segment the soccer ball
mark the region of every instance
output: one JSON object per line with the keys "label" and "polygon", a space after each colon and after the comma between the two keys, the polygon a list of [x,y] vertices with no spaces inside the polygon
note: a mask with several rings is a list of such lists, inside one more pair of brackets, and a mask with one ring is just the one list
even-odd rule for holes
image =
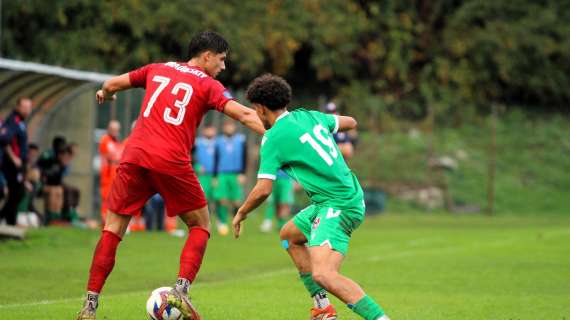
{"label": "soccer ball", "polygon": [[183,319],[182,313],[176,308],[169,306],[167,302],[168,292],[173,289],[170,287],[163,287],[153,290],[146,305],[147,312],[151,319],[158,320],[179,320]]}

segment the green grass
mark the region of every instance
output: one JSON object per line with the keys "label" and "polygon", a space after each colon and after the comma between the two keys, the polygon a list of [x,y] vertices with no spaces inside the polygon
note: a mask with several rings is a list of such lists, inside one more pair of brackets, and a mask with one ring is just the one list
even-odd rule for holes
{"label": "green grass", "polygon": [[[562,216],[534,217],[514,217],[456,216],[434,214],[430,215],[386,215],[369,218],[354,235],[348,257],[342,271],[363,285],[366,291],[382,304],[392,318],[397,320],[468,319],[570,319],[570,219]],[[262,234],[257,231],[258,217],[246,221],[246,232],[242,239],[222,238],[215,235],[211,240],[202,270],[191,292],[196,305],[206,319],[307,319],[311,303],[286,254],[280,247],[276,234]],[[0,243],[0,319],[72,319],[81,306],[92,251],[98,238],[98,232],[69,229],[52,228],[31,232],[28,240],[21,242],[12,241]],[[128,235],[120,247],[116,265],[102,296],[98,319],[146,319],[144,305],[149,292],[156,287],[173,284],[176,276],[179,252],[184,240],[158,233]],[[334,299],[341,319],[358,319],[353,313]]]}

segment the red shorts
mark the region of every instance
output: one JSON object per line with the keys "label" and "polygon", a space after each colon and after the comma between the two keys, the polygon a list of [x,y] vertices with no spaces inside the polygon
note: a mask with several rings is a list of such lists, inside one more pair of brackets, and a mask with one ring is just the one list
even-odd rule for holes
{"label": "red shorts", "polygon": [[107,205],[110,211],[120,214],[131,215],[140,215],[143,207],[149,198],[158,192],[164,198],[167,215],[171,217],[206,206],[207,204],[203,190],[195,174],[191,167],[174,175],[161,173],[130,163],[121,163],[117,170],[117,174],[113,182],[107,201]]}

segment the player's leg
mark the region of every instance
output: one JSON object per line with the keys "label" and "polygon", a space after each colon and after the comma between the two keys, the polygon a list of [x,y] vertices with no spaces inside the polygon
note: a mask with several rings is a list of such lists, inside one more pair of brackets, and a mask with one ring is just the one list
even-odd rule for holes
{"label": "player's leg", "polygon": [[210,214],[216,212],[215,207],[214,209],[215,202],[214,193],[214,189],[212,183],[213,178],[212,174],[205,173],[198,176],[199,181],[203,189],[206,199],[208,202],[208,207]]}
{"label": "player's leg", "polygon": [[359,204],[352,208],[342,209],[327,207],[319,208],[312,227],[309,244],[309,250],[313,279],[329,292],[336,296],[358,315],[367,320],[388,319],[381,307],[373,300],[365,294],[361,287],[353,281],[339,273],[342,261],[348,250],[349,241],[353,231],[360,225],[364,218],[364,207]]}
{"label": "player's leg", "polygon": [[4,171],[7,182],[8,188],[8,196],[4,205],[2,209],[2,216],[5,217],[6,223],[9,225],[15,226],[17,221],[17,207],[25,191],[24,183],[20,181],[19,176],[21,174],[8,160],[4,167],[9,169]]}
{"label": "player's leg", "polygon": [[362,288],[352,280],[340,274],[339,272],[342,261],[344,257],[341,253],[335,251],[329,246],[325,245],[309,247],[311,266],[313,273],[313,279],[324,288],[345,303],[352,310],[364,319],[369,320],[388,320],[388,318],[383,310],[373,299],[366,295]]}
{"label": "player's leg", "polygon": [[289,204],[286,203],[282,203],[277,205],[277,225],[278,229],[280,229],[289,221],[291,214],[291,208]]}
{"label": "player's leg", "polygon": [[131,216],[117,214],[109,211],[106,216],[107,217],[105,225],[93,255],[89,276],[86,301],[77,319],[80,320],[95,319],[95,313],[98,305],[99,295],[104,285],[106,280],[114,267],[116,254],[118,246],[128,227]]}
{"label": "player's leg", "polygon": [[261,225],[260,226],[260,230],[263,232],[269,232],[272,230],[273,226],[273,220],[276,215],[276,210],[275,197],[274,192],[273,192],[266,201],[266,206],[264,214],[264,219]]}
{"label": "player's leg", "polygon": [[309,252],[306,246],[307,240],[307,236],[310,232],[315,212],[315,206],[309,206],[297,214],[294,219],[286,223],[280,231],[280,237],[282,242],[282,246],[286,249],[296,267],[299,272],[300,279],[314,302],[314,306],[311,310],[311,319],[320,320],[330,319],[331,320],[336,319],[336,312],[330,302],[324,289],[313,280]]}
{"label": "player's leg", "polygon": [[228,197],[228,193],[227,174],[223,173],[219,173],[217,177],[217,182],[214,193],[215,193],[215,197],[218,202],[217,211],[217,227],[218,233],[225,236],[229,233],[228,221],[229,211],[231,203]]}
{"label": "player's leg", "polygon": [[183,314],[186,319],[200,319],[198,313],[191,303],[188,297],[188,292],[201,266],[202,262],[210,235],[210,230],[209,213],[207,205],[203,207],[179,215],[188,228],[189,232],[188,237],[182,251],[180,258],[180,267],[177,281],[174,288],[169,295],[168,302],[179,309]]}
{"label": "player's leg", "polygon": [[243,197],[243,187],[238,177],[241,176],[238,174],[231,174],[229,181],[229,193],[228,197],[231,203],[230,215],[230,222],[237,212],[238,209],[241,205]]}
{"label": "player's leg", "polygon": [[105,225],[105,221],[108,210],[107,205],[107,201],[110,191],[112,185],[112,181],[108,178],[106,173],[102,172],[100,176],[100,185],[101,207],[100,206],[101,219],[103,226]]}
{"label": "player's leg", "polygon": [[[204,205],[204,207],[181,214],[179,216],[187,226],[189,231],[187,239],[180,258],[179,280],[183,279],[184,284],[189,284],[193,282],[200,268],[202,261],[210,235],[210,224],[208,207]],[[186,293],[188,290],[188,285],[182,288]]]}
{"label": "player's leg", "polygon": [[278,186],[279,190],[278,197],[276,197],[277,209],[277,214],[278,228],[281,229],[290,218],[291,214],[291,207],[294,201],[293,188],[293,183],[291,178],[285,178],[278,182]]}
{"label": "player's leg", "polygon": [[169,217],[179,216],[188,227],[188,236],[180,256],[180,267],[176,283],[168,297],[168,303],[181,311],[185,319],[201,319],[190,302],[188,295],[188,291],[200,268],[210,235],[210,226],[209,213],[204,193],[193,171],[189,170],[172,175],[167,175],[153,172],[150,179],[164,199],[166,212]]}
{"label": "player's leg", "polygon": [[310,258],[308,250],[306,246],[307,240],[305,236],[291,220],[280,230],[280,237],[283,248],[286,249],[298,271],[302,274],[311,274],[311,269]]}
{"label": "player's leg", "polygon": [[132,215],[139,212],[148,198],[155,192],[148,182],[147,175],[147,169],[130,164],[121,164],[118,169],[118,173],[109,193],[108,204],[109,209],[100,239],[95,249],[89,275],[89,279],[87,289],[87,297],[84,306],[77,319],[82,320],[90,319],[95,319],[95,313],[98,303],[99,295],[107,278],[114,267],[117,248],[126,231]]}
{"label": "player's leg", "polygon": [[225,199],[223,199],[218,201],[217,214],[218,221],[217,222],[217,228],[218,234],[224,236],[228,235],[229,231],[228,223],[229,219],[229,212],[231,208],[231,202]]}

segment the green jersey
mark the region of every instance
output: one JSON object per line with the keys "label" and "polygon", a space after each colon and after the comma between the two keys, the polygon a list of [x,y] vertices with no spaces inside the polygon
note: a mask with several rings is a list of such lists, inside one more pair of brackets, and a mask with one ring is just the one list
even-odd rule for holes
{"label": "green jersey", "polygon": [[260,166],[258,174],[258,178],[276,179],[278,170],[282,169],[299,183],[307,193],[312,202],[318,205],[328,205],[340,208],[362,205],[363,192],[357,179],[348,167],[332,136],[339,129],[338,116],[302,109],[298,109],[291,112],[285,112],[278,118],[271,129],[266,131],[261,143],[260,158]]}

